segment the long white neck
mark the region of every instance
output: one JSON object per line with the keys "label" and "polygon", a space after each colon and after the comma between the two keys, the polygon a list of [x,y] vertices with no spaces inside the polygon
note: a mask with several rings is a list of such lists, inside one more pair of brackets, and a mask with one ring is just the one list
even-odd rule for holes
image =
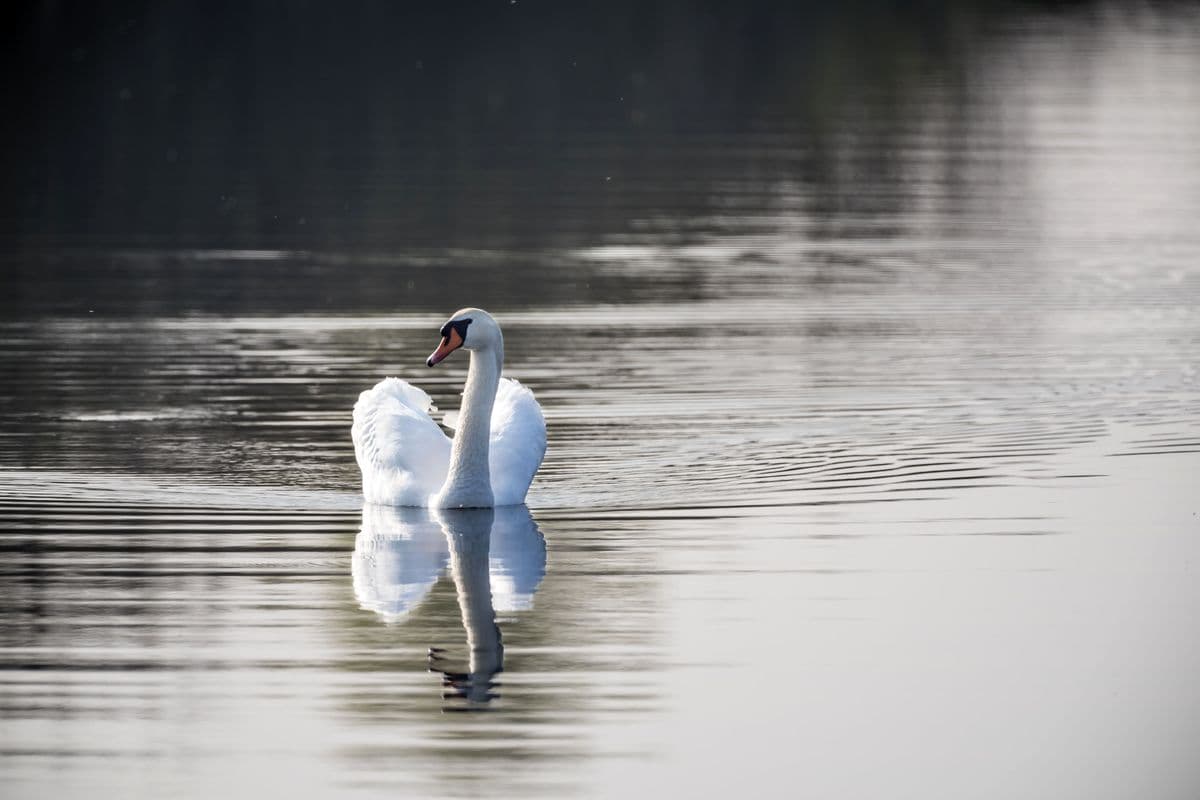
{"label": "long white neck", "polygon": [[489,447],[492,413],[503,363],[503,346],[501,344],[490,348],[470,351],[470,364],[457,429],[453,440],[449,466],[446,481],[435,499],[435,505],[445,508],[466,507],[491,507],[493,503],[489,466]]}

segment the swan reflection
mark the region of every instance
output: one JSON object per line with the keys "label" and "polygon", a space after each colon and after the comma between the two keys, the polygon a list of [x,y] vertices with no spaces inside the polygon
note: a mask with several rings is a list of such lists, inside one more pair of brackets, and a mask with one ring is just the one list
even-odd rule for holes
{"label": "swan reflection", "polygon": [[448,564],[455,585],[469,652],[467,672],[456,672],[445,667],[444,650],[430,647],[430,667],[442,673],[451,696],[462,697],[475,704],[491,700],[492,677],[503,668],[503,645],[495,614],[531,609],[533,597],[545,574],[546,552],[544,540],[526,505],[476,509],[446,509],[404,508],[365,504],[352,560],[353,588],[361,607],[389,621],[401,620],[412,613],[430,593]]}
{"label": "swan reflection", "polygon": [[355,594],[362,608],[375,612],[390,622],[403,618],[427,596],[447,564],[448,553],[441,527],[427,508],[399,508],[364,503],[362,514],[362,527],[356,539],[352,562],[352,574]]}

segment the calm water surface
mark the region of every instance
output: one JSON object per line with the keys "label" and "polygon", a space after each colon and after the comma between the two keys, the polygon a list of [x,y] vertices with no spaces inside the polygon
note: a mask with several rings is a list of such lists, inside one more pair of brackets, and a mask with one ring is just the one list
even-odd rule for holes
{"label": "calm water surface", "polygon": [[[0,327],[0,772],[6,797],[412,796],[688,796],[1192,798],[1200,787],[1200,520],[1200,225],[1200,19],[1192,12],[1136,16],[1104,11],[998,21],[940,68],[898,91],[860,92],[821,131],[775,104],[743,130],[698,118],[691,127],[647,135],[633,164],[614,130],[599,129],[546,191],[548,236],[342,249],[272,237],[180,248],[156,239],[108,244],[95,238],[23,239],[2,256],[9,286]],[[525,507],[454,515],[362,506],[348,423],[356,394],[387,374],[413,379],[445,410],[457,407],[466,359],[423,368],[445,315],[462,305],[486,305],[504,324],[508,372],[534,389],[547,415],[551,448]],[[506,195],[484,172],[477,207],[490,209]],[[608,185],[593,192],[569,188],[580,175]]]}

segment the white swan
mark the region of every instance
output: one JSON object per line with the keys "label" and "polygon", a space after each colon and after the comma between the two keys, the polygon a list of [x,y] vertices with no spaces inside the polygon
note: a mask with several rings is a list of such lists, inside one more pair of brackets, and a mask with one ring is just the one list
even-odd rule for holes
{"label": "white swan", "polygon": [[460,347],[470,351],[470,364],[454,438],[449,440],[430,415],[431,403],[427,393],[398,378],[388,378],[361,394],[354,408],[352,433],[357,461],[362,472],[364,500],[394,506],[424,506],[440,508],[488,507],[521,504],[546,451],[546,428],[541,409],[531,392],[514,380],[500,377],[503,363],[503,337],[496,321],[482,309],[468,308],[456,312],[441,329],[441,343],[427,360],[427,366],[434,366]]}

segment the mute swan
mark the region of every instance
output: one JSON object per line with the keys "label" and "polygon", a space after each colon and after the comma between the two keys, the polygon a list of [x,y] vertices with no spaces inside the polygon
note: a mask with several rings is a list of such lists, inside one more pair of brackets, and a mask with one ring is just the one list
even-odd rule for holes
{"label": "mute swan", "polygon": [[503,363],[503,337],[498,324],[485,310],[469,308],[457,312],[440,328],[441,342],[425,363],[432,368],[459,347],[470,351],[470,364],[460,413],[453,425],[457,429],[451,441],[428,413],[433,408],[427,393],[398,378],[387,378],[361,394],[354,408],[352,432],[357,462],[362,473],[364,500],[387,505],[445,508],[493,507],[522,503],[546,451],[546,428],[541,409],[531,391],[514,380],[500,377]]}

